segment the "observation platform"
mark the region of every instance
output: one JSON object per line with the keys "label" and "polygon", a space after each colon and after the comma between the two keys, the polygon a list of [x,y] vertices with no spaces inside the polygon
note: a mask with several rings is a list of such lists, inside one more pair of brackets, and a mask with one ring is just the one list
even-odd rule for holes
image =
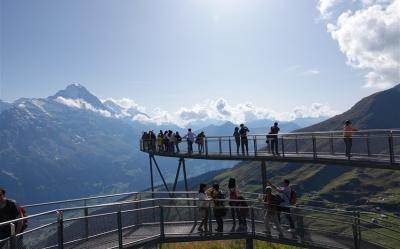
{"label": "observation platform", "polygon": [[[208,202],[209,214],[208,219],[209,233],[201,233],[197,231],[201,218],[195,192],[173,192],[174,198],[169,198],[170,192],[135,192],[62,201],[24,206],[32,215],[18,220],[29,219],[29,228],[21,234],[14,235],[0,242],[5,244],[5,248],[17,249],[24,248],[67,248],[71,249],[96,248],[108,249],[117,248],[151,248],[166,243],[219,240],[244,240],[245,249],[253,248],[254,240],[311,248],[344,249],[366,249],[399,248],[400,242],[399,217],[391,216],[389,220],[380,218],[378,213],[349,211],[342,209],[330,209],[307,205],[300,198],[299,205],[291,207],[291,213],[296,229],[293,233],[286,231],[288,227],[283,212],[281,225],[285,232],[283,236],[279,236],[276,229],[272,228],[274,224],[267,224],[271,229],[271,234],[266,234],[266,225],[264,220],[265,210],[264,204],[258,200],[263,198],[260,193],[242,193],[248,206],[247,225],[241,229],[236,228],[232,231],[232,222],[229,212],[224,221],[224,231],[220,233],[215,232],[216,225],[213,214],[213,201]],[[9,226],[15,221],[0,223],[0,226]],[[377,221],[372,223],[371,216]],[[223,200],[227,206],[229,200]],[[36,210],[47,210],[40,212]]]}
{"label": "observation platform", "polygon": [[186,140],[179,143],[179,153],[175,147],[173,151],[165,149],[165,146],[159,146],[156,140],[144,139],[140,140],[140,150],[147,153],[152,156],[159,156],[192,159],[219,160],[259,161],[305,163],[348,166],[355,167],[400,170],[400,130],[365,130],[354,132],[352,138],[352,147],[350,156],[345,156],[345,148],[343,131],[316,132],[305,132],[285,133],[279,134],[277,138],[279,155],[273,155],[271,151],[271,143],[266,134],[256,135],[248,135],[246,140],[248,145],[248,150],[243,150],[242,142],[239,142],[239,150],[234,136],[219,136],[205,137],[201,143],[193,143],[193,151],[189,153]]}

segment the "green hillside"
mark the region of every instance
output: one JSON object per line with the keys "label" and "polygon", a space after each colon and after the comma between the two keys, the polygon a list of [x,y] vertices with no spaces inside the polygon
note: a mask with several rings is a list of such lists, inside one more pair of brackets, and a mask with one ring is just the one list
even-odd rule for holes
{"label": "green hillside", "polygon": [[[285,178],[289,178],[303,201],[312,200],[319,205],[330,206],[338,206],[355,205],[364,210],[370,210],[378,206],[384,210],[400,214],[400,171],[354,168],[341,166],[286,163],[267,163],[267,178],[278,184]],[[342,114],[315,125],[298,131],[324,131],[341,129],[345,120],[350,119],[358,129],[387,129],[400,127],[400,110],[392,106],[400,106],[400,84],[388,90],[376,93],[363,99],[357,103],[349,110]],[[230,176],[236,178],[241,191],[262,192],[261,171],[261,162],[242,162],[235,167],[210,174],[210,178],[199,177],[190,181],[194,188],[201,180],[208,183],[219,182],[225,187]],[[395,147],[396,153],[400,153],[400,147]]]}

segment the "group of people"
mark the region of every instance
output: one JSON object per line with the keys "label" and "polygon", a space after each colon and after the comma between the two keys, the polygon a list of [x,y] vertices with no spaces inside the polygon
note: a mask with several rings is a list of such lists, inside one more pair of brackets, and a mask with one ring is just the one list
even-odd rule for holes
{"label": "group of people", "polygon": [[[204,131],[202,131],[197,135],[189,128],[186,135],[181,136],[178,131],[174,132],[172,130],[160,131],[156,137],[154,131],[143,132],[142,137],[143,149],[146,151],[152,151],[172,153],[180,152],[179,144],[185,139],[187,143],[187,150],[189,154],[193,153],[193,143],[197,144],[199,154],[204,153],[205,135]],[[237,154],[240,152],[240,147],[243,155],[249,155],[248,134],[251,130],[243,124],[234,128],[233,136],[235,141]],[[279,155],[278,150],[278,139],[277,135],[280,129],[276,121],[272,127],[271,125],[270,131],[267,136],[266,143],[271,145],[269,148],[270,152],[275,155]]]}
{"label": "group of people", "polygon": [[[199,188],[198,196],[199,204],[199,211],[202,218],[201,222],[198,227],[198,232],[209,232],[208,227],[209,220],[210,216],[209,217],[210,200],[213,204],[213,212],[217,225],[216,232],[222,233],[224,225],[223,221],[223,217],[227,216],[228,210],[225,206],[225,201],[226,197],[224,193],[220,188],[218,183],[213,184],[209,189],[206,184],[202,183]],[[247,203],[244,198],[245,197],[239,195],[239,192],[236,186],[236,182],[234,178],[230,178],[228,185],[229,201],[230,211],[232,218],[232,224],[231,232],[247,231],[247,218],[249,210]],[[238,227],[236,227],[236,220],[238,223]]]}
{"label": "group of people", "polygon": [[157,137],[154,132],[155,131],[143,132],[142,137],[142,145],[144,151],[150,151],[172,153],[179,153],[180,149],[179,145],[183,139],[186,139],[188,147],[188,153],[193,153],[193,143],[197,143],[199,153],[204,153],[204,149],[205,133],[202,131],[197,135],[192,132],[191,128],[189,128],[187,134],[182,137],[178,131],[174,132],[172,130],[168,130],[164,131],[160,130]]}
{"label": "group of people", "polygon": [[[202,233],[205,232],[205,233],[209,232],[208,227],[210,220],[211,203],[215,220],[217,224],[216,233],[223,233],[224,224],[223,219],[227,214],[230,211],[232,222],[231,232],[247,232],[247,218],[249,214],[249,210],[247,202],[243,196],[241,196],[234,178],[230,178],[228,184],[229,205],[230,210],[225,206],[225,202],[227,199],[223,191],[220,190],[219,184],[215,183],[209,189],[205,183],[200,184],[198,193],[199,209],[202,219],[197,230]],[[279,233],[279,236],[283,236],[283,230],[281,226],[281,221],[280,217],[283,212],[289,223],[289,227],[288,232],[295,232],[295,226],[291,214],[291,206],[296,204],[296,193],[290,186],[290,181],[286,178],[280,188],[269,181],[265,191],[263,201],[265,205],[265,211],[264,218],[266,233],[271,235],[270,222],[272,221]],[[273,188],[279,194],[273,194],[272,192]],[[238,228],[235,227],[238,222]]]}

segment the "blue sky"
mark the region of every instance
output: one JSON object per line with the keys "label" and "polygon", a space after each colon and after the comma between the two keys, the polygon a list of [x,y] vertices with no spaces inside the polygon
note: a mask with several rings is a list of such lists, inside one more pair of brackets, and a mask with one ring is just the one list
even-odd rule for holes
{"label": "blue sky", "polygon": [[[350,3],[336,0],[304,1],[274,0],[228,0],[144,1],[66,0],[39,0],[33,1],[1,0],[1,85],[0,100],[11,101],[23,97],[46,97],[72,83],[80,83],[101,98],[128,98],[149,110],[159,108],[171,112],[183,107],[189,108],[202,103],[207,99],[218,102],[221,97],[232,106],[250,102],[255,106],[266,108],[279,112],[289,112],[298,106],[310,106],[314,103],[320,103],[330,109],[341,112],[346,110],[362,97],[400,82],[399,69],[399,20],[395,16],[400,16],[399,1],[355,0]],[[380,37],[374,40],[373,48],[362,36],[367,32],[376,30]],[[376,20],[387,20],[382,25],[366,26],[370,17]],[[374,53],[382,55],[379,61]]]}

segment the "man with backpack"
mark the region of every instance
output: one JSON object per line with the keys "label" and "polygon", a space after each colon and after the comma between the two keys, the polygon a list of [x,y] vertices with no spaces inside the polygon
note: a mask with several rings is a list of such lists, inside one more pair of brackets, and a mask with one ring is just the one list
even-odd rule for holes
{"label": "man with backpack", "polygon": [[272,221],[276,227],[279,233],[279,237],[283,237],[283,231],[279,222],[278,218],[279,214],[279,210],[280,200],[279,196],[273,195],[271,186],[267,186],[265,190],[266,195],[265,196],[264,201],[266,209],[265,216],[264,214],[265,231],[267,236],[271,236],[270,226],[270,222],[272,219]]}
{"label": "man with backpack", "polygon": [[250,131],[244,124],[240,124],[240,128],[239,133],[240,134],[242,150],[242,154],[245,155],[245,151],[246,151],[246,155],[249,155],[248,148],[248,139],[247,135]]}
{"label": "man with backpack", "polygon": [[216,232],[221,233],[223,232],[223,217],[226,216],[227,210],[224,204],[223,198],[225,200],[225,196],[219,188],[219,184],[215,183],[211,188],[207,190],[207,194],[214,200],[214,206],[213,210],[215,219],[217,224]]}
{"label": "man with backpack", "polygon": [[273,126],[271,126],[269,134],[270,141],[271,151],[273,155],[278,155],[279,157],[278,146],[278,133],[280,130],[276,121]]}
{"label": "man with backpack", "polygon": [[[288,185],[290,185],[290,181],[288,179],[284,179],[282,187],[278,187],[270,182],[271,181],[267,181],[268,184],[278,192],[279,192],[281,197],[282,201],[280,204],[281,208],[280,208],[282,213],[283,212],[288,221],[289,221],[290,227],[287,232],[294,232],[294,224],[293,220],[291,216],[291,208],[290,210],[291,205],[296,205],[296,192]],[[280,217],[278,217],[279,219],[280,221]]]}
{"label": "man with backpack", "polygon": [[[6,222],[12,220],[20,218],[20,211],[17,206],[15,202],[8,199],[7,199],[5,195],[6,193],[5,189],[0,187],[0,223]],[[0,240],[1,240],[5,239],[11,236],[11,228],[8,224],[8,226],[1,226],[0,229]],[[16,234],[20,233],[21,231],[22,226],[22,222],[17,222],[16,227],[16,231],[15,229]],[[0,249],[3,245],[2,242],[1,244],[0,242]]]}

